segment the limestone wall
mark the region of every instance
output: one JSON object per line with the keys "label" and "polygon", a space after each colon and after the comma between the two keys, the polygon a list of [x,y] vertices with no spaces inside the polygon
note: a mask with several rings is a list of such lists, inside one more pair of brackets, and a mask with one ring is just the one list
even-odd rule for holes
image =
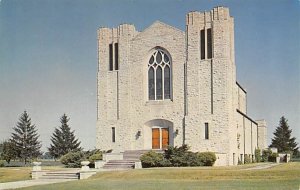
{"label": "limestone wall", "polygon": [[[189,12],[186,18],[187,29],[186,33],[187,37],[187,77],[187,105],[186,128],[186,143],[191,145],[193,150],[202,151],[210,150],[220,154],[225,153],[226,157],[225,161],[220,161],[229,164],[229,160],[231,156],[231,152],[230,141],[232,128],[234,121],[235,81],[236,82],[234,57],[232,57],[233,47],[232,43],[233,41],[232,31],[233,27],[233,20],[229,15],[229,11],[227,8],[219,7],[207,12]],[[209,29],[210,27],[212,31],[213,55],[210,60],[206,54],[205,59],[200,58],[200,31]],[[204,139],[204,128],[206,121],[209,125],[209,139]],[[207,34],[204,39],[207,41]]]}
{"label": "limestone wall", "polygon": [[[134,25],[124,24],[112,29],[102,27],[98,31],[98,69],[97,142],[96,147],[105,150],[111,149],[115,152],[121,152],[125,150],[152,149],[152,134],[151,127],[156,126],[169,126],[169,144],[174,146],[189,145],[192,151],[214,151],[218,157],[216,165],[228,165],[237,164],[239,158],[243,160],[245,155],[253,155],[256,147],[265,147],[266,128],[263,122],[258,124],[247,116],[247,93],[236,81],[236,70],[234,54],[234,19],[230,17],[228,8],[217,7],[207,12],[189,12],[186,17],[186,28],[185,32],[161,22],[157,21],[141,32],[136,31]],[[153,52],[158,49],[163,51],[169,56],[171,63],[171,99],[153,101],[148,99],[148,62]],[[118,60],[120,68],[109,70],[109,44],[115,44],[118,42],[119,52]],[[208,39],[208,29],[212,30],[212,58],[208,53],[208,46],[205,46],[205,57],[201,58],[201,30],[206,31],[204,38],[206,43]],[[205,139],[205,123],[208,123],[209,139]],[[112,142],[112,128],[115,128],[115,142]],[[117,57],[113,55],[113,63]],[[117,53],[113,47],[113,54]]]}
{"label": "limestone wall", "polygon": [[[173,131],[178,130],[178,133],[172,144],[179,146],[183,143],[183,139],[184,97],[184,74],[185,52],[185,34],[180,30],[157,21],[152,25],[141,33],[136,32],[131,25],[122,25],[115,29],[99,29],[99,60],[100,70],[98,76],[98,118],[97,147],[103,149],[112,149],[116,152],[128,149],[151,149],[151,126],[144,125],[147,122],[154,119],[163,119],[171,122],[170,131],[170,137],[173,137]],[[167,52],[170,56],[172,64],[172,76],[177,76],[172,78],[172,99],[161,101],[148,101],[148,83],[147,76],[148,70],[147,65],[151,55],[156,48],[160,48]],[[108,47],[109,43],[115,43],[111,40],[116,32],[118,38],[114,40],[119,43],[119,70],[115,71],[108,71],[109,60],[107,59],[108,55]],[[112,143],[112,127],[116,127],[116,142]],[[141,136],[137,136],[138,131],[141,131]],[[150,143],[144,143],[150,141]]]}
{"label": "limestone wall", "polygon": [[[130,86],[131,94],[130,114],[131,122],[131,133],[134,134],[139,130],[143,132],[141,137],[137,139],[133,136],[131,139],[132,149],[142,149],[146,148],[151,149],[151,144],[146,144],[148,147],[144,147],[145,138],[148,138],[150,132],[151,126],[145,124],[149,121],[157,119],[167,120],[174,125],[170,126],[170,137],[173,137],[173,133],[177,129],[179,134],[174,138],[169,140],[176,146],[182,145],[183,141],[183,126],[182,122],[184,117],[184,74],[185,52],[185,36],[184,32],[163,23],[157,21],[137,36],[132,40],[131,53],[130,75],[131,87]],[[172,68],[171,70],[172,76],[172,91],[171,100],[157,100],[159,101],[148,100],[148,64],[151,54],[158,48],[166,52],[170,56]]]}
{"label": "limestone wall", "polygon": [[245,89],[238,83],[236,81],[236,89],[237,103],[238,103],[236,107],[236,109],[237,109],[246,114],[247,114],[247,93]]}
{"label": "limestone wall", "polygon": [[237,140],[237,158],[234,160],[239,160],[243,162],[244,162],[245,155],[249,156],[250,160],[255,158],[255,148],[256,150],[258,146],[257,139],[257,130],[258,126],[256,122],[243,113],[239,111],[236,113],[237,121],[237,136],[236,134]]}
{"label": "limestone wall", "polygon": [[263,150],[264,149],[268,148],[267,141],[267,125],[266,121],[262,119],[263,120],[256,120],[256,121],[258,124],[258,145],[259,149]]}
{"label": "limestone wall", "polygon": [[[128,67],[130,48],[130,42],[138,33],[133,25],[125,24],[113,29],[101,28],[98,31],[98,87],[97,107],[98,117],[97,124],[96,147],[105,150],[112,149],[117,152],[117,151],[125,149],[130,149],[130,144],[128,140],[130,125],[130,121],[128,112],[120,110],[129,110],[129,78]],[[114,43],[118,43],[119,49],[119,69],[116,69],[114,64],[112,72],[109,68],[109,44],[113,44],[114,48]],[[116,142],[112,143],[112,127],[116,128],[115,129]],[[115,63],[115,50],[113,47],[113,63]]]}

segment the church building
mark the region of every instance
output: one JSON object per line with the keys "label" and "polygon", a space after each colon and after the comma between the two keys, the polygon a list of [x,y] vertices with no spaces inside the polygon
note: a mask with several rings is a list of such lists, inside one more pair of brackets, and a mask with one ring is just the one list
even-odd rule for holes
{"label": "church building", "polygon": [[107,28],[103,27],[98,30],[98,63],[97,122],[96,147],[102,150],[112,150],[117,153],[121,153],[127,150],[162,150],[170,146],[180,146],[187,143],[191,151],[198,152],[212,151],[216,153],[217,159],[215,165],[237,165],[238,161],[244,162],[245,157],[255,160],[254,153],[257,148],[263,149],[267,147],[266,136],[266,122],[262,120],[254,120],[247,114],[247,92],[236,79],[236,70],[234,44],[234,19],[230,16],[228,7],[215,7],[211,11],[199,12],[190,12],[186,15],[185,32],[179,29],[159,21],[155,21],[152,25],[140,32],[136,30],[134,25],[128,24],[122,24],[115,28]]}

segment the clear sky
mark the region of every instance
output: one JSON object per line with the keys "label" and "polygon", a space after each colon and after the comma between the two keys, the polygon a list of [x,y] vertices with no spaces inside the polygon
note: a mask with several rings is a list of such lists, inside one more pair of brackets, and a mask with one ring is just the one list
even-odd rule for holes
{"label": "clear sky", "polygon": [[268,126],[268,143],[282,115],[286,117],[295,137],[300,142],[300,20],[300,0],[230,0],[226,1],[196,0],[96,0],[0,0],[0,141],[10,137],[11,132],[22,112],[26,109],[38,129],[44,152],[50,143],[50,137],[55,128],[60,125],[59,119],[65,112],[70,118],[70,125],[81,142],[84,148],[91,149],[95,147],[96,118],[97,32],[100,26],[115,27],[122,23],[133,23],[140,32],[155,21],[159,20],[182,30],[185,30],[185,15],[190,11],[201,11],[210,10],[216,6],[226,6],[230,8],[230,13],[235,19],[235,47],[237,71],[237,80],[248,91],[248,115],[254,119],[266,119]]}

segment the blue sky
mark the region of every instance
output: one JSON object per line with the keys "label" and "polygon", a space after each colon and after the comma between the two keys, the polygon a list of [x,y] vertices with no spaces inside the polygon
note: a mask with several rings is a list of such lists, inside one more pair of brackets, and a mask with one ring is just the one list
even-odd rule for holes
{"label": "blue sky", "polygon": [[60,125],[59,119],[65,112],[70,118],[70,125],[85,149],[95,148],[96,118],[96,83],[97,61],[97,29],[102,26],[115,27],[122,23],[132,23],[140,32],[155,21],[159,20],[182,30],[185,30],[185,15],[190,11],[204,11],[220,5],[230,7],[230,13],[235,19],[235,47],[237,71],[237,80],[248,91],[248,115],[254,119],[266,119],[268,126],[268,143],[282,115],[286,117],[295,137],[300,141],[300,8],[300,0],[232,0],[228,1],[190,0],[153,0],[149,1],[141,0],[50,0],[1,0],[0,5],[0,141],[9,137],[22,111],[27,110],[33,122],[38,128],[43,145],[43,151],[50,145],[50,137],[55,128]]}

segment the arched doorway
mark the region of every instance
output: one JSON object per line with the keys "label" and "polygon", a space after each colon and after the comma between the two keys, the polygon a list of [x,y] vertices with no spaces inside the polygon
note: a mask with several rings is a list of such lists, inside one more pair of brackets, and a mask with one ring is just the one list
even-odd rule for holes
{"label": "arched doorway", "polygon": [[145,135],[148,135],[146,136],[144,144],[145,144],[145,148],[156,149],[166,149],[169,145],[173,145],[173,123],[167,120],[159,119],[154,119],[156,120],[151,120],[145,123]]}

